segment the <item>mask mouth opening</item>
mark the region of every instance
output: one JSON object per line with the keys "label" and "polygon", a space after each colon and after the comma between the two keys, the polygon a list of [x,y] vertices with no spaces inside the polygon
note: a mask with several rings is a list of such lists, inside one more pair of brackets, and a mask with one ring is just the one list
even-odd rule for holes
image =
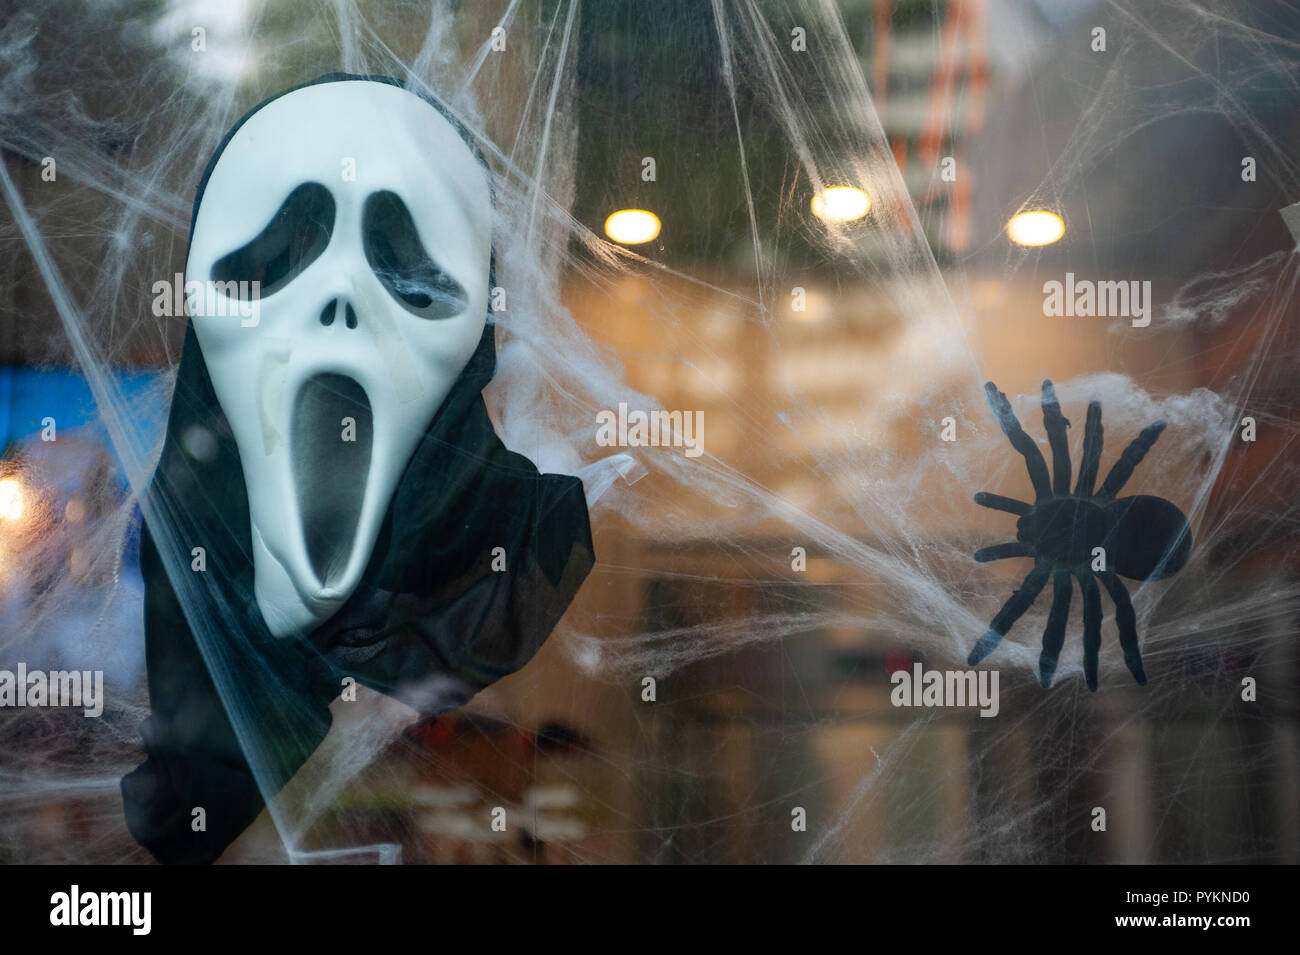
{"label": "mask mouth opening", "polygon": [[373,439],[373,414],[363,386],[348,376],[335,373],[322,373],[305,380],[295,399],[290,426],[290,445],[294,486],[298,503],[304,545],[312,570],[323,590],[340,584],[352,556],[370,471]]}

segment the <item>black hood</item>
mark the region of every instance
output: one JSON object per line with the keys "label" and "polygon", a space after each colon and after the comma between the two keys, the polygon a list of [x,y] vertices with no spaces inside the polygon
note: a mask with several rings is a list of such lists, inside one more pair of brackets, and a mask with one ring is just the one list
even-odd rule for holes
{"label": "black hood", "polygon": [[[541,474],[530,460],[505,448],[493,429],[481,392],[496,372],[494,329],[489,318],[478,347],[428,425],[394,493],[366,570],[353,594],[334,616],[305,637],[272,637],[256,603],[248,503],[238,449],[207,372],[192,325],[188,323],[161,456],[147,493],[140,559],[144,578],[146,650],[152,715],[141,728],[147,760],[121,782],[128,825],[136,839],[163,862],[210,862],[258,815],[265,794],[277,792],[321,742],[330,726],[329,706],[349,677],[431,714],[460,706],[480,689],[527,664],[562,615],[595,561],[582,483],[572,476]],[[160,542],[170,540],[185,587],[184,609],[160,556]],[[203,175],[195,200],[195,215],[215,162],[241,124],[277,96],[250,111],[226,134]],[[402,85],[391,78],[333,73],[304,85],[360,79]],[[201,646],[191,626],[216,622],[219,634]],[[206,569],[199,573],[186,563],[194,547],[203,547]],[[483,162],[468,132],[435,101],[427,100],[451,121]],[[193,831],[194,808],[205,809],[206,831]],[[488,283],[495,284],[494,258]]]}

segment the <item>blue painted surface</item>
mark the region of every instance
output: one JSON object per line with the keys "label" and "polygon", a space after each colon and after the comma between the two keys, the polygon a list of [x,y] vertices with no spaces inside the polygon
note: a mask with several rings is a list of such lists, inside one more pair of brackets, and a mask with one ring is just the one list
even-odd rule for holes
{"label": "blue painted surface", "polygon": [[[102,439],[107,445],[107,434],[100,421],[89,384],[83,375],[75,369],[43,369],[24,366],[2,366],[0,370],[0,447],[7,446],[10,441],[24,442],[39,438],[43,418],[54,417],[60,432],[91,425],[100,429]],[[112,373],[118,386],[135,411],[131,425],[137,432],[142,428],[145,447],[160,438],[165,424],[165,407],[141,407],[147,394],[162,378],[162,372],[152,371],[120,370]]]}
{"label": "blue painted surface", "polygon": [[[0,449],[14,442],[38,452],[41,448],[42,421],[48,417],[54,418],[59,438],[75,432],[80,441],[99,441],[109,453],[119,491],[126,492],[128,480],[101,420],[87,379],[78,370],[3,366],[0,370]],[[166,425],[166,401],[149,395],[158,395],[163,373],[155,371],[120,370],[112,373],[130,412],[129,428],[140,437],[142,447],[149,447],[160,441]],[[124,545],[125,572],[135,573],[139,539],[140,511],[135,507]]]}

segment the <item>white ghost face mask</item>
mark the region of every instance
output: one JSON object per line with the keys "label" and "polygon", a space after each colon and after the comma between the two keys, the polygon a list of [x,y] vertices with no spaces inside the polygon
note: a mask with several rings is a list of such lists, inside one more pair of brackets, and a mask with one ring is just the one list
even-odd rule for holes
{"label": "white ghost face mask", "polygon": [[[308,632],[332,616],[353,592],[369,560],[392,495],[418,442],[481,339],[487,308],[492,209],[487,173],[452,125],[436,108],[399,86],[354,79],[308,86],[283,95],[254,113],[233,135],[211,171],[196,217],[185,274],[191,317],[205,365],[239,449],[249,504],[257,602],[270,631],[277,636]],[[247,295],[260,282],[256,308],[232,308],[242,281]],[[199,300],[194,282],[209,291]]]}

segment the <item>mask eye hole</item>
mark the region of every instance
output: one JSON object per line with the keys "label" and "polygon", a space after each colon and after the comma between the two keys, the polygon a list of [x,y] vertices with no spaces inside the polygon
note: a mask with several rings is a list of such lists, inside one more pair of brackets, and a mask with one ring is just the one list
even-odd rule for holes
{"label": "mask eye hole", "polygon": [[449,318],[462,312],[468,303],[468,295],[455,280],[430,259],[422,244],[409,211],[401,199],[391,191],[381,191],[368,196],[363,211],[363,242],[368,263],[385,288],[409,310],[422,317],[432,319]]}
{"label": "mask eye hole", "polygon": [[305,183],[294,189],[262,231],[247,244],[217,261],[212,270],[212,281],[218,282],[260,281],[260,294],[264,297],[285,286],[319,257],[329,243],[335,219],[335,203],[328,189],[317,183]]}

